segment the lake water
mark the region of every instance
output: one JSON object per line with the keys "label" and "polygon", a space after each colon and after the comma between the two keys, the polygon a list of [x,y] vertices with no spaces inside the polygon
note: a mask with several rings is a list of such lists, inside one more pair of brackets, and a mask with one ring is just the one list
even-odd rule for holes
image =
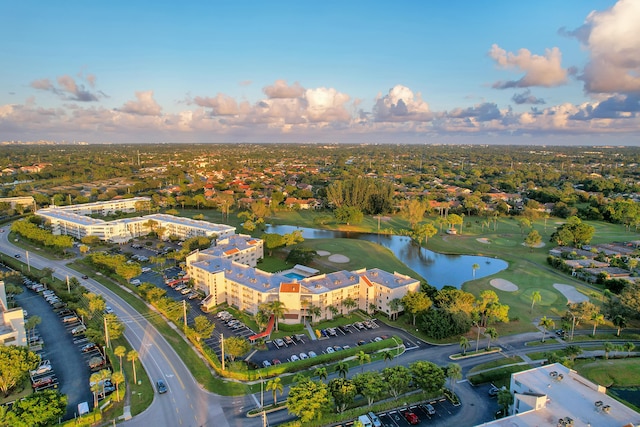
{"label": "lake water", "polygon": [[405,236],[385,235],[334,231],[283,225],[267,225],[265,232],[270,233],[287,234],[299,229],[305,239],[334,238],[348,238],[366,240],[379,244],[391,250],[396,256],[400,260],[410,268],[419,274],[431,285],[439,289],[446,285],[460,288],[464,282],[473,280],[473,265],[478,264],[475,274],[476,279],[492,275],[507,268],[508,264],[503,260],[489,257],[466,255],[449,255],[437,253],[413,244],[410,238]]}

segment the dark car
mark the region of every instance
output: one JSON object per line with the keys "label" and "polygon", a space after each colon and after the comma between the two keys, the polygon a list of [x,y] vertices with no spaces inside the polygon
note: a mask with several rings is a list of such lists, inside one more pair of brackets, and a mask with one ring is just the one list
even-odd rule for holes
{"label": "dark car", "polygon": [[83,275],[82,278],[82,279],[86,279],[84,280],[88,279],[88,276],[87,275]]}
{"label": "dark car", "polygon": [[498,387],[492,386],[489,390],[488,392],[489,396],[494,397],[496,397],[499,393],[500,389]]}
{"label": "dark car", "polygon": [[21,258],[21,255],[19,254],[15,254],[14,257],[17,258]]}
{"label": "dark car", "polygon": [[159,379],[156,384],[158,393],[161,394],[166,393],[168,390],[167,386],[164,381],[165,380]]}

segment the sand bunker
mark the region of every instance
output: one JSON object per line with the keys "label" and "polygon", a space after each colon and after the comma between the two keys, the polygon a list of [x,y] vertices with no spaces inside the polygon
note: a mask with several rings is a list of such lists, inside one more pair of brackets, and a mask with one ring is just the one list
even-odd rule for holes
{"label": "sand bunker", "polygon": [[477,238],[476,240],[481,243],[485,244],[489,244],[491,243],[489,239],[487,238]]}
{"label": "sand bunker", "polygon": [[563,284],[553,284],[553,287],[560,292],[566,297],[569,303],[578,303],[590,300],[586,295],[585,295],[576,290],[574,286]]}
{"label": "sand bunker", "polygon": [[339,254],[334,254],[330,256],[329,256],[328,260],[335,263],[347,263],[351,260],[349,258],[343,255]]}
{"label": "sand bunker", "polygon": [[[545,242],[542,242],[538,243],[539,244],[532,246],[535,248],[541,248],[547,245],[546,244]],[[523,246],[528,246],[524,243],[522,243]]]}
{"label": "sand bunker", "polygon": [[327,256],[331,254],[330,252],[322,250],[319,250],[315,252],[320,256]]}
{"label": "sand bunker", "polygon": [[496,288],[502,291],[510,292],[514,292],[518,290],[518,286],[511,282],[507,280],[501,279],[492,279],[490,282],[491,285]]}

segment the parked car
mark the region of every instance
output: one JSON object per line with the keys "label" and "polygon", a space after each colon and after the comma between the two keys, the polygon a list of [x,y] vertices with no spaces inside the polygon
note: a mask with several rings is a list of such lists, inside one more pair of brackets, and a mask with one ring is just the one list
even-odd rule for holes
{"label": "parked car", "polygon": [[489,396],[494,397],[496,397],[498,394],[500,390],[498,387],[494,386],[492,386],[489,390],[488,392]]}
{"label": "parked car", "polygon": [[191,289],[187,287],[184,288],[179,292],[183,295],[185,295],[191,292]]}
{"label": "parked car", "polygon": [[285,344],[283,340],[279,338],[275,339],[275,344],[279,347],[285,346]]}
{"label": "parked car", "polygon": [[273,358],[272,363],[274,366],[277,365],[281,364],[281,361],[278,359],[274,359]]}
{"label": "parked car", "polygon": [[71,331],[72,334],[75,335],[80,334],[86,331],[87,327],[83,324],[79,324],[81,325],[74,327]]}
{"label": "parked car", "polygon": [[141,271],[144,273],[146,272],[150,272],[151,270],[151,268],[149,267],[142,267]]}
{"label": "parked car", "polygon": [[431,404],[428,404],[424,405],[424,407],[425,411],[429,414],[427,415],[435,415],[436,413],[435,409]]}
{"label": "parked car", "polygon": [[327,347],[326,349],[326,353],[333,353],[336,351],[332,348],[334,347]]}
{"label": "parked car", "polygon": [[302,352],[299,355],[300,359],[303,360],[308,359],[309,357],[306,353]]}
{"label": "parked car", "polygon": [[158,381],[157,379],[156,385],[158,393],[161,394],[165,393],[169,390],[168,389],[164,381],[165,380],[160,379]]}
{"label": "parked car", "polygon": [[419,424],[420,421],[417,415],[414,413],[410,411],[408,411],[404,413],[405,420],[406,419],[411,425],[415,425]]}
{"label": "parked car", "polygon": [[317,355],[314,351],[310,351],[309,350],[308,355],[310,358],[317,357]]}
{"label": "parked car", "polygon": [[91,342],[86,344],[81,348],[82,353],[83,352],[88,352],[94,349],[97,349],[97,345],[95,343]]}
{"label": "parked car", "polygon": [[47,386],[53,384],[55,380],[53,376],[45,376],[47,377],[40,378],[36,380],[32,383],[32,387],[35,388],[39,388]]}
{"label": "parked car", "polygon": [[139,286],[141,283],[142,282],[138,279],[132,279],[130,283],[135,286]]}
{"label": "parked car", "polygon": [[299,361],[301,359],[296,355],[295,354],[290,357],[291,362]]}
{"label": "parked car", "polygon": [[271,366],[271,362],[267,360],[264,360],[262,363],[263,367],[267,368],[267,367]]}
{"label": "parked car", "polygon": [[285,336],[284,339],[285,343],[289,345],[293,344],[293,339],[289,336]]}
{"label": "parked car", "polygon": [[62,321],[64,322],[62,323],[68,323],[75,322],[79,321],[79,317],[78,319],[77,315],[68,315],[64,317],[63,317]]}
{"label": "parked car", "polygon": [[52,367],[48,359],[40,362],[39,366],[35,369],[30,371],[31,376],[39,375],[48,372],[52,370]]}

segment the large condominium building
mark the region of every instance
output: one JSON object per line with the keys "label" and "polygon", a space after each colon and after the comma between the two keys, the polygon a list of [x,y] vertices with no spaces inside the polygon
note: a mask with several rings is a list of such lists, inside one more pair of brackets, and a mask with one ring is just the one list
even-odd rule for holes
{"label": "large condominium building", "polygon": [[30,207],[34,208],[34,211],[36,206],[35,199],[31,196],[18,196],[16,197],[12,197],[0,198],[0,203],[7,203],[10,205],[11,209],[15,209],[17,206]]}
{"label": "large condominium building", "polygon": [[481,425],[488,427],[530,427],[539,426],[578,427],[632,427],[640,425],[640,414],[606,394],[606,388],[593,383],[562,364],[556,363],[512,374],[509,388],[513,398],[510,413],[513,415]]}
{"label": "large condominium building", "polygon": [[0,281],[0,343],[6,346],[13,345],[22,346],[26,346],[27,342],[24,321],[24,312],[22,308],[18,307],[10,309],[8,308],[4,281]]}
{"label": "large condominium building", "polygon": [[[348,271],[344,270],[331,273],[305,277],[313,270],[299,265],[290,272],[270,273],[231,259],[223,252],[218,252],[216,257],[209,250],[193,253],[187,257],[187,270],[196,287],[207,295],[203,303],[205,309],[210,309],[221,303],[225,303],[252,314],[256,313],[262,303],[278,300],[286,306],[285,322],[294,323],[322,318],[329,319],[338,314],[357,308],[368,311],[374,304],[377,310],[391,316],[398,312],[392,308],[392,300],[401,298],[409,291],[417,291],[420,286],[419,280],[397,273],[390,273],[379,269]],[[312,306],[319,308],[319,313],[313,314]],[[353,305],[344,301],[353,301]]]}
{"label": "large condominium building", "polygon": [[146,235],[153,231],[157,232],[163,238],[174,236],[182,240],[192,237],[200,236],[224,238],[235,234],[235,227],[178,217],[165,214],[154,214],[131,218],[126,218],[110,221],[88,216],[93,214],[106,215],[117,211],[124,212],[136,212],[136,206],[140,207],[140,203],[149,202],[148,198],[140,197],[115,201],[57,207],[55,206],[38,210],[36,214],[45,218],[53,233],[57,235],[69,235],[77,239],[81,239],[86,236],[96,236],[102,240],[117,243],[124,243],[134,238]]}

